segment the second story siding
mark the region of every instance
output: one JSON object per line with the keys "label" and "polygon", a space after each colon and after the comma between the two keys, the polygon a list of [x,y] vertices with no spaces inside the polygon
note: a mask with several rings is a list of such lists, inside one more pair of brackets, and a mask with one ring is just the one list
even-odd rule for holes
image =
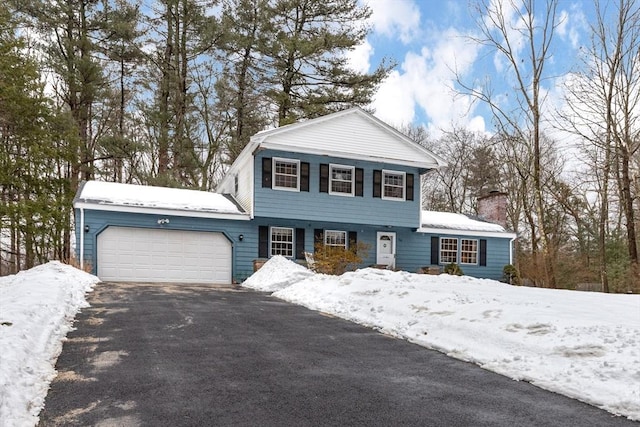
{"label": "second story siding", "polygon": [[[420,180],[418,168],[375,162],[270,150],[264,150],[256,153],[254,164],[254,216],[318,221],[327,220],[355,224],[359,224],[418,227],[420,223]],[[263,166],[272,170],[265,170],[265,179],[271,180],[275,177],[275,182],[263,182]]]}

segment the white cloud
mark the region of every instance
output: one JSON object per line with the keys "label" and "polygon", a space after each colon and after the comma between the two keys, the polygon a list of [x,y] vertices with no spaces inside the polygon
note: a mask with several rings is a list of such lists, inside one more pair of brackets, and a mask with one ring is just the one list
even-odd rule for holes
{"label": "white cloud", "polygon": [[574,49],[579,47],[581,33],[588,30],[588,25],[586,16],[581,6],[577,4],[572,4],[570,10],[571,11],[563,10],[561,11],[558,18],[558,26],[556,30],[558,35],[562,40],[569,41],[571,45]]}
{"label": "white cloud", "polygon": [[406,74],[402,74],[394,69],[380,86],[375,96],[372,104],[375,110],[375,115],[385,122],[395,126],[399,126],[411,123],[415,115],[415,101],[409,79],[406,78]]}
{"label": "white cloud", "polygon": [[428,127],[431,134],[437,137],[443,129],[448,129],[453,124],[467,126],[472,126],[473,130],[484,131],[484,120],[480,117],[472,117],[473,110],[472,99],[455,93],[454,88],[456,81],[455,73],[464,74],[469,71],[478,54],[478,46],[470,42],[454,29],[448,29],[440,34],[435,45],[431,48],[423,47],[419,53],[407,52],[399,71],[395,71],[383,82],[372,104],[378,117],[396,126],[413,122],[416,107],[422,109],[428,118]]}
{"label": "white cloud", "polygon": [[401,41],[406,44],[414,40],[420,29],[420,20],[421,16],[419,8],[413,0],[366,0],[365,2],[371,8],[372,12],[370,20],[374,31],[389,37],[394,37],[398,35]]}
{"label": "white cloud", "polygon": [[357,72],[364,73],[368,73],[370,66],[370,59],[374,52],[372,45],[366,40],[363,43],[357,46],[352,50],[347,52],[346,57],[350,68]]}

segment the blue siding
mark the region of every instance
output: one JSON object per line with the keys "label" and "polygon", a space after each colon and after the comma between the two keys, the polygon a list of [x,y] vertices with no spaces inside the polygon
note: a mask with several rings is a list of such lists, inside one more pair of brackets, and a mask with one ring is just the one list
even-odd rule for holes
{"label": "blue siding", "polygon": [[[305,229],[305,251],[314,252],[314,229],[326,229],[357,232],[358,241],[369,245],[369,250],[360,267],[365,267],[376,263],[376,246],[377,232],[395,232],[397,241],[396,260],[396,268],[416,273],[422,267],[431,266],[431,234],[417,233],[413,227],[398,227],[353,223],[260,217],[250,221],[223,220],[189,217],[175,217],[163,215],[139,214],[85,209],[85,225],[89,227],[89,231],[84,233],[84,260],[93,267],[94,275],[97,263],[96,244],[98,235],[109,225],[114,226],[160,228],[156,221],[160,218],[170,218],[170,226],[161,227],[177,230],[186,230],[224,233],[232,243],[233,251],[233,261],[232,272],[234,280],[243,281],[253,273],[253,261],[258,259],[258,234],[259,226],[276,226]],[[509,263],[510,239],[506,238],[467,236],[452,236],[438,235],[441,237],[487,239],[487,266],[471,265],[460,265],[466,275],[499,280],[502,278],[502,268]],[[80,214],[76,209],[76,224],[77,250],[79,250]],[[243,242],[238,239],[240,233],[244,235]]]}
{"label": "blue siding", "polygon": [[[408,227],[418,228],[420,224],[420,169],[396,165],[336,158],[327,156],[312,155],[264,150],[255,156],[254,169],[254,201],[255,209],[253,214],[257,217],[264,217],[313,221],[325,221],[328,217],[333,221],[342,223]],[[262,161],[263,157],[278,157],[296,159],[310,164],[310,192],[301,192],[277,190],[262,187]],[[319,166],[322,162],[352,166],[364,169],[364,197],[354,197],[328,194],[319,192]],[[414,174],[414,201],[385,200],[373,197],[373,171],[382,169],[394,170]]]}
{"label": "blue siding", "polygon": [[[257,218],[251,223],[255,223],[256,232],[259,225],[298,228],[305,228],[305,250],[312,253],[314,249],[313,233],[315,229],[347,231],[357,231],[358,242],[368,244],[368,252],[360,267],[366,267],[376,263],[376,246],[377,232],[396,232],[396,269],[412,272],[416,272],[423,267],[431,267],[431,234],[415,232],[413,228],[401,227],[388,227],[372,226],[365,224],[348,224],[324,221],[305,221],[285,219]],[[442,237],[483,239],[487,241],[487,266],[462,264],[461,267],[465,275],[496,280],[501,280],[503,266],[509,263],[510,239],[506,238],[467,236],[437,236]]]}
{"label": "blue siding", "polygon": [[[428,263],[424,266],[431,266],[430,258],[431,248],[431,237],[434,236],[441,238],[447,238],[462,239],[486,240],[487,244],[487,265],[485,266],[458,263],[464,274],[470,276],[481,278],[487,278],[497,280],[501,280],[503,276],[503,267],[509,263],[511,249],[510,238],[484,237],[480,237],[472,235],[442,235],[422,234],[425,236],[424,241],[421,246],[426,248],[425,257]],[[458,242],[458,261],[460,258],[460,245]],[[443,269],[445,264],[440,263],[439,266]]]}
{"label": "blue siding", "polygon": [[[252,274],[253,270],[252,262],[257,256],[257,232],[253,232],[254,226],[248,221],[225,220],[204,218],[172,216],[121,212],[104,211],[85,209],[85,226],[89,226],[89,231],[84,233],[84,257],[85,263],[91,266],[93,274],[97,273],[96,268],[98,259],[97,249],[97,237],[107,226],[154,228],[159,229],[184,230],[214,232],[222,232],[232,243],[232,254],[233,258],[232,275],[235,280],[242,281]],[[76,208],[76,247],[77,255],[79,259],[80,242],[79,235],[80,231],[80,212]],[[156,222],[161,218],[169,218],[170,226],[161,226]],[[245,237],[240,242],[238,237],[241,233]]]}

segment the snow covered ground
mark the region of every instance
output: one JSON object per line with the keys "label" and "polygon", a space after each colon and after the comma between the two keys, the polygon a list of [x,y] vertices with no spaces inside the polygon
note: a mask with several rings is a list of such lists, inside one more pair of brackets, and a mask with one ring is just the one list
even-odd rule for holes
{"label": "snow covered ground", "polygon": [[54,366],[62,347],[62,342],[67,333],[72,327],[72,322],[79,309],[87,305],[85,295],[100,279],[60,262],[51,262],[11,276],[0,277],[0,426],[34,426],[38,421],[38,415],[43,406],[50,382],[55,376]]}
{"label": "snow covered ground", "polygon": [[433,276],[373,269],[364,269],[337,277],[315,274],[281,257],[274,257],[244,283],[247,287],[270,292],[276,297],[362,324],[478,365],[514,379],[528,381],[542,388],[560,393],[634,420],[640,420],[640,295],[623,295],[518,287],[494,281],[445,275]]}
{"label": "snow covered ground", "polygon": [[[363,324],[468,361],[515,379],[529,381],[541,387],[561,393],[635,420],[640,420],[640,295],[620,295],[515,287],[493,281],[443,275],[435,276],[366,269],[336,277],[315,274],[281,257],[274,257],[243,284],[248,287],[271,292],[277,297]],[[96,277],[58,262],[51,262],[16,275],[0,278],[0,426],[34,426],[37,422],[50,382],[55,376],[54,365],[77,310],[87,305],[84,295],[99,281]]]}

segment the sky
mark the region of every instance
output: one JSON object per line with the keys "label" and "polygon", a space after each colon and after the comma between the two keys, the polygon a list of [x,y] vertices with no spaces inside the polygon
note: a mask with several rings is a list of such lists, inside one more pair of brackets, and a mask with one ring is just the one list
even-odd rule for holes
{"label": "sky", "polygon": [[[478,82],[488,79],[493,89],[505,99],[512,90],[503,59],[487,48],[472,42],[469,38],[478,35],[477,19],[484,18],[475,10],[479,0],[361,0],[373,10],[370,22],[371,31],[365,43],[350,54],[351,65],[360,71],[372,71],[384,57],[394,61],[398,64],[380,87],[372,104],[377,117],[394,126],[409,124],[426,126],[432,136],[437,136],[454,125],[482,132],[493,132],[490,112],[486,107],[469,96],[457,94],[456,69],[463,83],[477,87]],[[560,0],[557,15],[559,23],[552,48],[553,55],[547,65],[549,75],[553,77],[545,81],[543,86],[547,99],[546,107],[551,111],[562,106],[563,75],[579,66],[579,48],[588,42],[588,23],[593,14],[594,2],[586,0]],[[536,13],[542,12],[545,1],[535,0]],[[512,23],[514,17],[507,9],[507,15]]]}

